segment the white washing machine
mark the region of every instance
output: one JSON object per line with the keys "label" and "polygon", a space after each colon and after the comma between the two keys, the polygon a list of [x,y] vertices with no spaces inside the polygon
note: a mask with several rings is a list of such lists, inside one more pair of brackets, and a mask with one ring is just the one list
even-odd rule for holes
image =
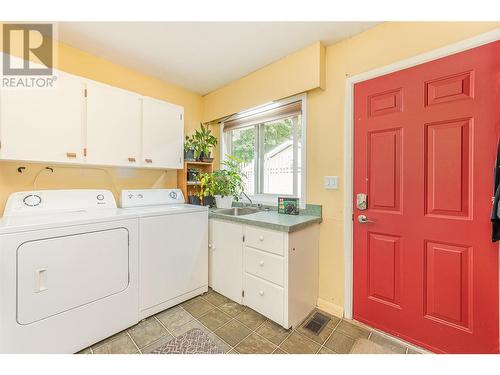
{"label": "white washing machine", "polygon": [[33,192],[18,192],[10,195],[0,225],[0,353],[73,353],[116,333],[138,322],[138,218],[131,213],[117,208],[113,195],[107,190],[44,190]]}
{"label": "white washing machine", "polygon": [[121,194],[121,207],[139,216],[139,296],[140,318],[145,318],[207,291],[208,287],[208,207],[185,204],[182,192],[178,189],[148,189],[146,190],[123,190]]}

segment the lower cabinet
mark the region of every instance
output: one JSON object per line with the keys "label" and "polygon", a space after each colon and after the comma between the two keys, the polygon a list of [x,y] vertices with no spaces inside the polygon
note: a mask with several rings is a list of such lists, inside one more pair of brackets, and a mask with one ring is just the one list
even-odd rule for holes
{"label": "lower cabinet", "polygon": [[209,233],[209,284],[217,292],[237,302],[253,309],[286,328],[294,327],[304,320],[316,305],[318,294],[319,224],[314,224],[298,231],[289,233],[277,231],[215,219],[211,219]]}

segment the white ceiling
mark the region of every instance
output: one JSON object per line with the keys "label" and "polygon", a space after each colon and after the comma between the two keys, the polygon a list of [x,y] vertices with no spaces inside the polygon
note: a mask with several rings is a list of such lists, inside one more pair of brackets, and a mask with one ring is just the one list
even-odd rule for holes
{"label": "white ceiling", "polygon": [[201,94],[205,94],[244,76],[293,52],[309,45],[319,40],[328,45],[352,36],[378,24],[377,22],[60,22],[58,30],[59,38],[62,42],[119,64],[183,87]]}

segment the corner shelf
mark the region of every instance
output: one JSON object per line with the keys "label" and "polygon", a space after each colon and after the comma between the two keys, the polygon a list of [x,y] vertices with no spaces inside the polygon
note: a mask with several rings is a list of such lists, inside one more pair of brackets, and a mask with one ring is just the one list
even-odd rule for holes
{"label": "corner shelf", "polygon": [[210,163],[198,161],[192,161],[186,160],[184,163],[184,168],[177,171],[177,182],[178,186],[182,191],[185,198],[186,202],[188,201],[188,196],[196,194],[199,186],[199,182],[195,181],[188,181],[188,168],[196,169],[201,172],[207,173],[213,172],[213,162]]}

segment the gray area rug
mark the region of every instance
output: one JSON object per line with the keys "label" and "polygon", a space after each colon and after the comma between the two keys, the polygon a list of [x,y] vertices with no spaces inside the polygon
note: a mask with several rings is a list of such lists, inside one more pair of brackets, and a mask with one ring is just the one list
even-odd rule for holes
{"label": "gray area rug", "polygon": [[218,347],[216,343],[204,332],[198,328],[193,328],[182,335],[157,348],[150,353],[155,354],[222,354],[225,352]]}

